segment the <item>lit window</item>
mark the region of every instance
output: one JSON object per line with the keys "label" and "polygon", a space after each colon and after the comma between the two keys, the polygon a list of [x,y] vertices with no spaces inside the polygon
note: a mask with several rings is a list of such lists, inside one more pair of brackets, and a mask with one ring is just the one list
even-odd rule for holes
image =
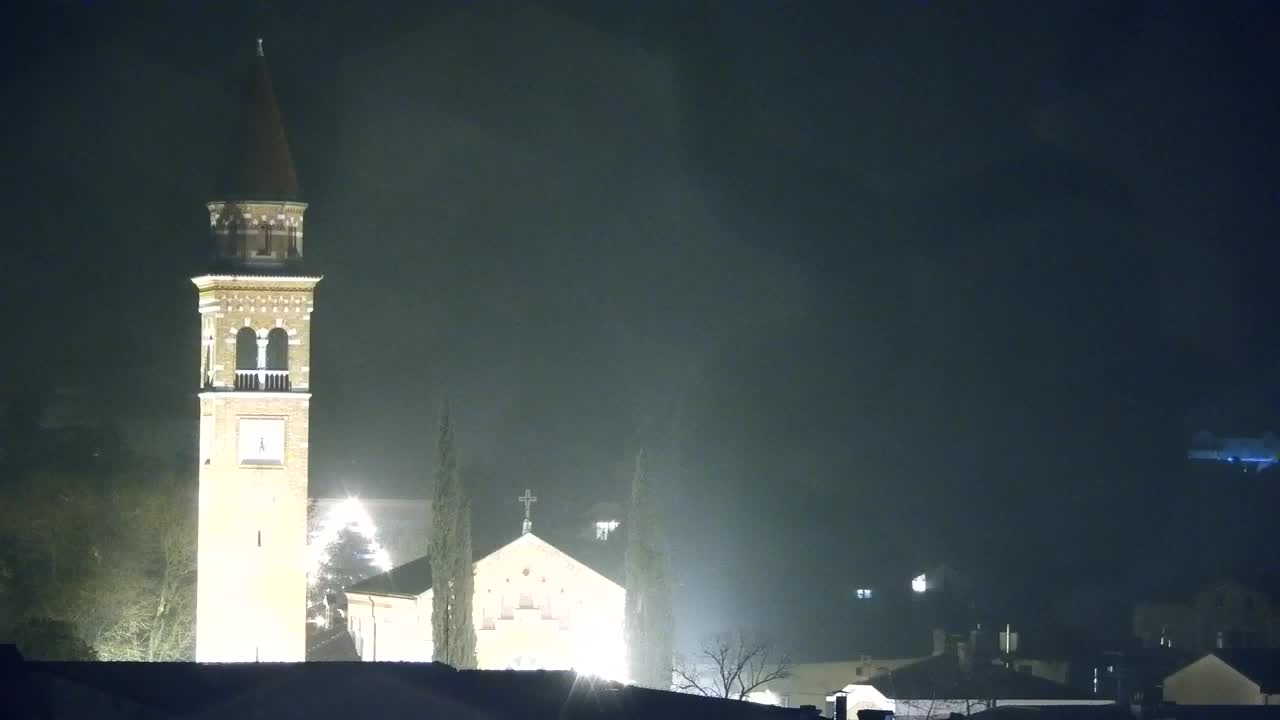
{"label": "lit window", "polygon": [[620,525],[619,520],[606,520],[595,522],[595,533],[597,541],[607,541],[610,533],[616,530]]}
{"label": "lit window", "polygon": [[912,590],[917,593],[924,593],[927,588],[927,579],[925,574],[922,574],[912,579],[911,584]]}
{"label": "lit window", "polygon": [[860,588],[856,590],[856,597],[859,599],[871,599],[873,596],[873,590],[868,588]]}

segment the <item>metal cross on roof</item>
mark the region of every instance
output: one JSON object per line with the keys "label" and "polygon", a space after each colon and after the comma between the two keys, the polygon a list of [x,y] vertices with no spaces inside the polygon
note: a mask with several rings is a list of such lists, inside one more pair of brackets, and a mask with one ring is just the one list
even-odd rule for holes
{"label": "metal cross on roof", "polygon": [[522,527],[522,534],[528,534],[531,530],[531,505],[537,501],[537,497],[531,494],[530,490],[526,489],[523,495],[517,499],[525,506],[525,515]]}

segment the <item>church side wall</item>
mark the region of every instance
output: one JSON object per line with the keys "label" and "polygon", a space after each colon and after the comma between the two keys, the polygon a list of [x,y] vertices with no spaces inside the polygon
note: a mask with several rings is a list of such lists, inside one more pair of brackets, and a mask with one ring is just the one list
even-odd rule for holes
{"label": "church side wall", "polygon": [[[347,622],[357,653],[362,661],[393,661],[424,662],[432,660],[430,617],[430,598],[407,598],[347,593],[348,607]],[[424,602],[427,609],[424,614],[421,609]]]}

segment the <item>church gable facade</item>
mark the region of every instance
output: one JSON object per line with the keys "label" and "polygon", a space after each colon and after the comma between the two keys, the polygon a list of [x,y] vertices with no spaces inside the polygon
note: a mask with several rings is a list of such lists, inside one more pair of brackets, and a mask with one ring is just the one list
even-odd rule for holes
{"label": "church gable facade", "polygon": [[[479,669],[525,669],[570,670],[616,679],[625,677],[624,625],[625,589],[532,533],[527,533],[475,562],[473,614],[477,637],[477,658]],[[348,588],[348,628],[360,658],[366,661],[431,661],[432,652],[431,631],[432,593],[429,560],[424,557]]]}

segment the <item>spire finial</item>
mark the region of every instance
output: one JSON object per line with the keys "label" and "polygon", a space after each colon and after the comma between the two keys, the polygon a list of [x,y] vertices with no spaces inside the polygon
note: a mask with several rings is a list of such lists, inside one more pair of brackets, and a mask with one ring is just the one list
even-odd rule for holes
{"label": "spire finial", "polygon": [[257,38],[257,57],[264,57],[263,40],[262,38]]}

